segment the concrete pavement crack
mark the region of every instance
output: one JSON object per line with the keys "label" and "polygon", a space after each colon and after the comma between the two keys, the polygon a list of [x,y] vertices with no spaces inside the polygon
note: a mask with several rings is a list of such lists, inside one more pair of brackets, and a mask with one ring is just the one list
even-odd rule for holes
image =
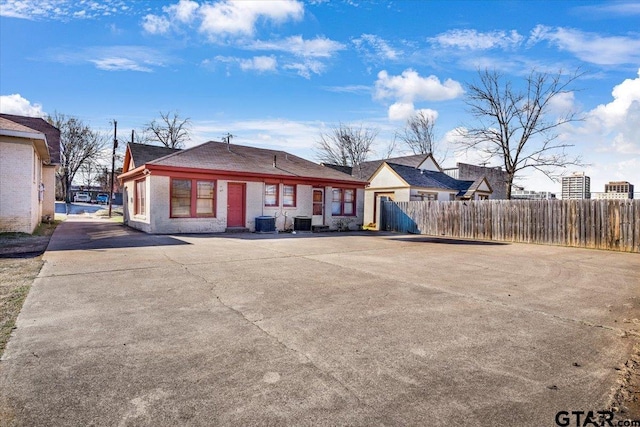
{"label": "concrete pavement crack", "polygon": [[[363,406],[375,412],[378,416],[382,416],[376,408],[362,401],[358,395],[347,385],[341,380],[333,374],[323,369],[307,354],[291,346],[269,331],[258,324],[263,319],[259,319],[254,321],[248,318],[242,311],[235,308],[223,300],[218,294],[214,292],[215,299],[224,307],[232,312],[251,325],[259,330],[262,334],[275,341],[286,350],[302,357],[316,370],[336,383],[350,396],[357,402],[358,406]],[[164,254],[167,260],[180,266],[189,274],[211,285],[215,288],[216,284],[211,282],[205,277],[190,271],[189,266],[181,263]]]}

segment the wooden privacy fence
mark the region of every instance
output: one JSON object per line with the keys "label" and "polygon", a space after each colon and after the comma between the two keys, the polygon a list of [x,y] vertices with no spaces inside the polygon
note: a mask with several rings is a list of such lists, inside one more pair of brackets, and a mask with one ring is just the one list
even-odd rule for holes
{"label": "wooden privacy fence", "polygon": [[449,202],[427,201],[398,202],[388,201],[381,202],[381,230],[441,236],[568,246],[640,253],[640,200],[485,200],[481,201],[453,201]]}

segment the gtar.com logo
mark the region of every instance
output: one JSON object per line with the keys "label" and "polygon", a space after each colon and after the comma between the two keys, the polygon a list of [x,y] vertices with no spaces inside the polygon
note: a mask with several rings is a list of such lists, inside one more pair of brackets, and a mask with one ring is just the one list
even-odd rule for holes
{"label": "gtar.com logo", "polygon": [[557,426],[562,427],[571,427],[569,426],[584,427],[590,426],[597,427],[602,427],[607,426],[611,427],[618,426],[640,426],[640,421],[634,421],[626,420],[614,421],[614,412],[602,410],[600,411],[559,411],[555,416],[555,422]]}

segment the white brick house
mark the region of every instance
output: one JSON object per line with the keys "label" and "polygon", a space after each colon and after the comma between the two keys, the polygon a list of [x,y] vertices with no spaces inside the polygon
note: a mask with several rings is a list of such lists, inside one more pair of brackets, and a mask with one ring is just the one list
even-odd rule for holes
{"label": "white brick house", "polygon": [[45,215],[53,218],[55,209],[55,170],[59,162],[60,131],[42,119],[38,118],[0,114],[0,232],[19,232],[32,233]]}
{"label": "white brick house", "polygon": [[140,144],[129,144],[126,151],[123,172],[119,177],[123,187],[125,224],[148,233],[201,233],[222,232],[234,228],[254,231],[256,217],[273,217],[278,230],[292,229],[295,217],[308,219],[313,227],[342,228],[358,229],[363,223],[365,181],[285,152],[211,141],[189,149],[177,150]]}

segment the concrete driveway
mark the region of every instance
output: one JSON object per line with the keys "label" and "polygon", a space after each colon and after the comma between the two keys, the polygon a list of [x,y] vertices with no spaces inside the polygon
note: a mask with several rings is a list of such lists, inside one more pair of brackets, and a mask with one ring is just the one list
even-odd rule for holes
{"label": "concrete driveway", "polygon": [[0,366],[0,419],[20,425],[154,425],[453,425],[480,426],[554,425],[557,411],[605,410],[621,376],[618,370],[628,358],[638,335],[640,312],[640,255],[532,245],[458,241],[392,234],[340,233],[287,235],[149,236],[104,220],[70,218],[58,228],[44,257],[46,262],[29,295]]}

